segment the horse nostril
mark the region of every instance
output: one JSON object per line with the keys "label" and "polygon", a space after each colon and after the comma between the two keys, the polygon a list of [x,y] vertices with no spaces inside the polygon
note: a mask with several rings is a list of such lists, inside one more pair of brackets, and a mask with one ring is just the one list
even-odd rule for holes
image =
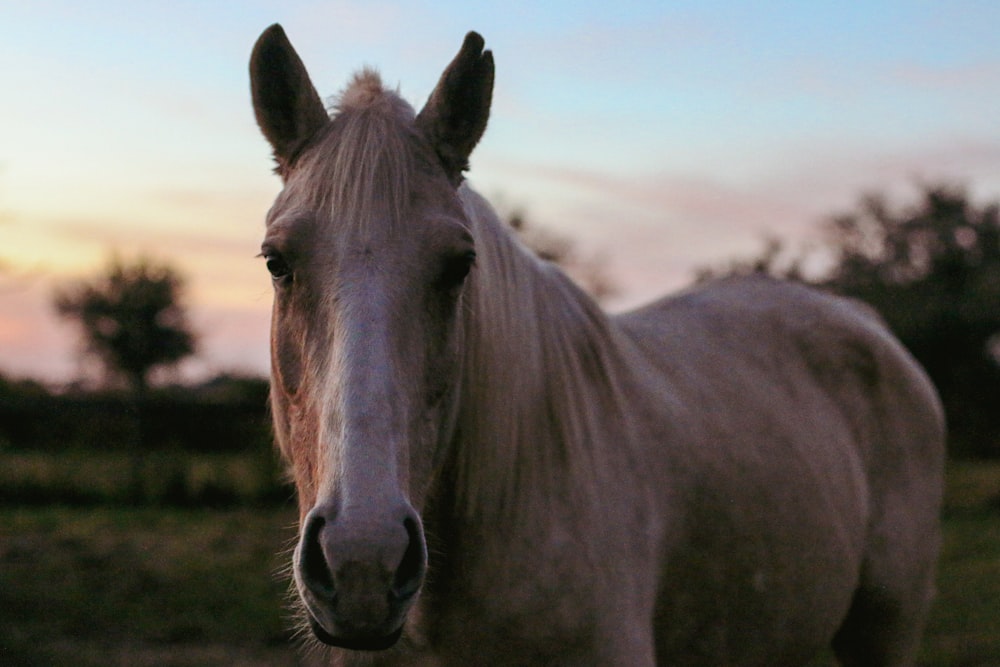
{"label": "horse nostril", "polygon": [[401,521],[368,521],[362,524],[356,516],[353,521],[335,520],[329,511],[314,508],[305,519],[296,558],[296,577],[300,593],[310,606],[344,616],[343,622],[353,622],[366,615],[380,618],[387,612],[377,605],[408,603],[419,592],[427,570],[427,555],[422,526],[418,515],[406,504]]}
{"label": "horse nostril", "polygon": [[301,540],[300,567],[300,573],[309,589],[315,593],[331,599],[335,593],[333,578],[320,539],[320,534],[326,522],[322,516],[314,515],[309,518]]}
{"label": "horse nostril", "polygon": [[420,588],[426,569],[426,548],[421,528],[418,521],[411,517],[407,517],[404,522],[408,538],[407,547],[393,577],[393,585],[390,593],[395,599],[400,601],[408,599],[417,593]]}

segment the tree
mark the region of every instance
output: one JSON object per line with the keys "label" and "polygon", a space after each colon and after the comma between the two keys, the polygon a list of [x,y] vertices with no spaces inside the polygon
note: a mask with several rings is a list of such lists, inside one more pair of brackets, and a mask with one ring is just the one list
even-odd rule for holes
{"label": "tree", "polygon": [[825,243],[821,249],[831,269],[823,274],[806,280],[799,268],[810,261],[802,254],[789,262],[787,249],[773,242],[758,259],[733,262],[724,270],[702,271],[700,279],[723,275],[759,273],[800,280],[865,301],[879,310],[885,321],[927,371],[939,391],[948,414],[953,447],[974,455],[1000,455],[1000,239],[1000,202],[976,206],[963,188],[941,184],[923,186],[914,203],[893,207],[880,194],[863,197],[855,211],[833,217],[824,225]]}
{"label": "tree", "polygon": [[104,273],[92,282],[83,282],[58,292],[55,297],[56,310],[65,318],[77,320],[81,326],[87,350],[98,357],[111,375],[121,378],[138,394],[143,395],[148,387],[150,372],[157,367],[173,365],[194,352],[194,336],[189,327],[180,299],[183,281],[171,267],[142,259],[128,266],[115,257]]}

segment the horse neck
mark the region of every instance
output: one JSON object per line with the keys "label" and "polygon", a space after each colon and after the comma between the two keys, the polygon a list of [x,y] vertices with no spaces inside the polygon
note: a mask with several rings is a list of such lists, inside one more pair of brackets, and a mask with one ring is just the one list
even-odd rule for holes
{"label": "horse neck", "polygon": [[535,257],[513,238],[512,232],[489,211],[476,219],[477,266],[465,296],[464,313],[465,356],[453,460],[456,506],[465,517],[494,520],[541,509],[558,502],[579,502],[577,495],[595,487],[590,478],[598,469],[591,446],[606,439],[597,432],[608,423],[622,423],[613,412],[621,409],[622,366],[619,362],[617,331],[599,307],[554,266]]}

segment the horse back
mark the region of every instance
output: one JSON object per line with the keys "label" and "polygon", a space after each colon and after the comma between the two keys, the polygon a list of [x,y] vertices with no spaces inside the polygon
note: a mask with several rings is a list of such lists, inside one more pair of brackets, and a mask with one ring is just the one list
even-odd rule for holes
{"label": "horse back", "polygon": [[[614,318],[641,356],[638,366],[689,414],[712,412],[718,417],[739,414],[743,399],[765,401],[776,420],[797,413],[812,400],[821,397],[851,429],[853,445],[869,469],[887,464],[886,457],[912,459],[932,466],[943,457],[944,415],[937,394],[922,368],[892,334],[876,312],[866,304],[797,284],[759,276],[724,280],[700,286]],[[728,395],[732,399],[727,406],[701,402]]]}

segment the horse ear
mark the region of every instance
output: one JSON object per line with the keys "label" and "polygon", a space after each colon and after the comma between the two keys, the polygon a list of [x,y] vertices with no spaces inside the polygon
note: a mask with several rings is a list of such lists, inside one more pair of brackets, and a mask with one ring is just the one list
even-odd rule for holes
{"label": "horse ear", "polygon": [[330,121],[321,99],[314,87],[303,64],[280,25],[274,24],[265,30],[258,39],[253,49],[250,60],[251,91],[256,119],[261,131],[272,146],[279,173],[283,173],[312,136]]}
{"label": "horse ear", "polygon": [[476,32],[468,32],[459,52],[444,72],[422,111],[418,115],[416,121],[418,127],[434,148],[450,180],[457,186],[462,181],[462,172],[467,169],[469,156],[485,130],[489,115],[494,77],[494,64],[491,51],[484,51],[484,39]]}

